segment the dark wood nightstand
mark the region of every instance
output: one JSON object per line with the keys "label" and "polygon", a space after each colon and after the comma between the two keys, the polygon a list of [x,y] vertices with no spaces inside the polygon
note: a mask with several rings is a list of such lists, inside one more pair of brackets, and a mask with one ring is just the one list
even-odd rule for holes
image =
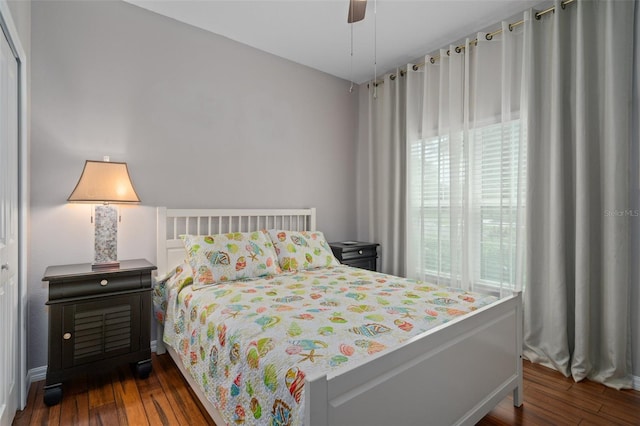
{"label": "dark wood nightstand", "polygon": [[121,261],[119,268],[93,271],[90,263],[84,264],[51,266],[46,269],[43,280],[49,282],[49,331],[47,376],[44,391],[44,403],[49,406],[57,404],[62,399],[62,382],[78,374],[104,370],[126,363],[135,363],[139,377],[146,378],[151,370],[150,332],[152,272],[157,267],[143,259]]}
{"label": "dark wood nightstand", "polygon": [[336,258],[343,264],[364,269],[375,271],[377,270],[377,248],[380,244],[363,242],[348,241],[346,242],[334,242],[329,244]]}

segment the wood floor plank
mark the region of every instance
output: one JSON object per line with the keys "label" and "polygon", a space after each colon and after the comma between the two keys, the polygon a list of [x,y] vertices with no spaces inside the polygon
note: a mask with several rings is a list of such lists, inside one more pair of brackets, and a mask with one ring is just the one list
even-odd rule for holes
{"label": "wood floor plank", "polygon": [[621,390],[616,390],[611,388],[605,387],[604,392],[605,396],[628,401],[629,403],[636,404],[640,403],[640,392],[627,389]]}
{"label": "wood floor plank", "polygon": [[215,422],[212,421],[209,414],[208,414],[207,410],[202,403],[198,398],[198,397],[191,387],[189,386],[187,382],[185,382],[185,384],[194,401],[196,402],[203,417],[207,423],[211,426],[216,426]]}
{"label": "wood floor plank", "polygon": [[35,402],[37,387],[36,385],[32,385],[28,393],[27,399],[27,403],[25,409],[17,412],[15,417],[13,421],[13,425],[18,426],[23,426],[31,424],[31,419],[33,414],[33,410],[36,404]]}
{"label": "wood floor plank", "polygon": [[505,399],[498,404],[489,414],[478,423],[480,425],[488,425],[501,426],[518,424],[522,422],[523,414],[523,410],[513,407],[512,402]]}
{"label": "wood floor plank", "polygon": [[[55,416],[55,411],[45,405],[43,400],[44,392],[44,381],[38,382],[31,386],[37,386],[36,390],[35,401],[36,405],[33,410],[33,413],[31,417],[30,425],[50,425],[50,411],[53,411],[53,416]],[[58,422],[52,424],[59,424],[59,419]]]}
{"label": "wood floor plank", "polygon": [[538,383],[531,383],[528,389],[534,389],[544,393],[553,398],[566,402],[579,409],[589,411],[596,414],[602,407],[602,401],[590,395],[586,396],[582,395],[577,395],[566,391],[562,391],[541,385]]}
{"label": "wood floor plank", "polygon": [[141,426],[149,424],[147,417],[132,370],[128,365],[117,369],[112,377],[112,383],[116,405],[118,411],[118,415],[121,424],[130,425],[139,425]]}
{"label": "wood floor plank", "polygon": [[61,409],[60,424],[65,426],[70,425],[87,425],[89,422],[89,396],[87,391],[80,393],[76,393],[69,395],[64,395],[64,396],[60,405]]}
{"label": "wood floor plank", "polygon": [[89,408],[92,410],[102,405],[114,403],[115,405],[115,400],[111,378],[111,372],[102,372],[95,375],[90,382],[88,387],[89,401]]}
{"label": "wood floor plank", "polygon": [[483,424],[490,425],[494,425],[490,418],[495,417],[500,418],[500,424],[505,423],[512,425],[524,424],[541,425],[546,425],[569,424],[561,419],[557,419],[554,415],[547,412],[534,405],[526,403],[526,393],[525,396],[525,403],[520,407],[514,407],[511,399],[506,398],[493,409],[483,420]]}
{"label": "wood floor plank", "polygon": [[157,366],[146,380],[136,380],[142,403],[146,413],[148,421],[151,425],[161,425],[166,426],[179,424],[177,419],[164,392],[161,384],[158,379],[155,370]]}
{"label": "wood floor plank", "polygon": [[571,388],[573,382],[569,379],[558,373],[557,376],[549,375],[549,373],[541,371],[537,369],[528,369],[523,372],[524,379],[530,382],[535,383],[561,391],[565,391]]}
{"label": "wood floor plank", "polygon": [[96,406],[90,409],[89,416],[89,425],[92,426],[126,426],[126,424],[122,424],[119,419],[116,404],[115,402],[111,402]]}
{"label": "wood floor plank", "polygon": [[52,425],[60,425],[61,417],[61,406],[62,405],[58,404],[57,405],[50,407],[48,411],[47,421],[47,425],[51,426]]}
{"label": "wood floor plank", "polygon": [[[610,389],[601,384],[585,381],[578,383],[551,369],[524,361],[524,405],[519,408],[511,407],[511,398],[506,398],[478,424],[483,426],[512,425],[573,424],[577,422],[581,425],[617,425],[640,424],[640,403],[630,407],[628,402],[634,402],[636,397],[640,398],[640,392],[634,391],[621,392]],[[603,409],[609,402],[609,395],[613,396],[610,407],[622,408],[627,416],[635,416],[635,423],[628,423],[629,418],[621,419],[612,415]]]}
{"label": "wood floor plank", "polygon": [[210,418],[205,418],[200,411],[198,405],[194,402],[194,398],[188,390],[185,382],[180,373],[169,356],[155,357],[154,363],[161,366],[158,376],[160,382],[165,390],[165,394],[169,400],[174,413],[180,424],[201,425],[208,425],[212,424]]}
{"label": "wood floor plank", "polygon": [[64,395],[74,395],[82,393],[87,393],[89,389],[89,386],[86,373],[76,377],[72,380],[65,383],[64,388]]}
{"label": "wood floor plank", "polygon": [[633,406],[628,405],[625,403],[620,402],[615,404],[609,403],[605,403],[602,408],[601,413],[610,416],[607,418],[614,418],[632,425],[636,425],[640,424],[640,404]]}

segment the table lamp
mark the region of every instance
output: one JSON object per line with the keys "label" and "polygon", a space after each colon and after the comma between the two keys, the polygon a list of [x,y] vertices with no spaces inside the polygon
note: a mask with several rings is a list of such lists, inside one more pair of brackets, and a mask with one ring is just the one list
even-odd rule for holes
{"label": "table lamp", "polygon": [[131,181],[126,163],[116,162],[110,162],[109,157],[105,157],[103,161],[86,160],[83,170],[77,185],[66,201],[73,202],[88,203],[95,204],[95,238],[94,242],[95,250],[94,262],[91,266],[93,270],[116,268],[120,265],[117,259],[117,234],[118,212],[112,203],[136,203],[140,201]]}

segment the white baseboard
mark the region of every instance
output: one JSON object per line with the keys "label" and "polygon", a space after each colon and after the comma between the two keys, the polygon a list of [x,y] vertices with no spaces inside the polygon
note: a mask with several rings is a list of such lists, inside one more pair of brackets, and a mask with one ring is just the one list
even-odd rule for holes
{"label": "white baseboard", "polygon": [[640,377],[636,376],[632,376],[633,382],[633,389],[639,391],[640,391]]}
{"label": "white baseboard", "polygon": [[28,370],[27,375],[26,382],[27,386],[26,389],[29,389],[32,383],[40,381],[45,379],[46,377],[47,366],[45,365]]}
{"label": "white baseboard", "polygon": [[[31,369],[27,371],[26,385],[27,393],[30,388],[32,383],[47,379],[46,378],[47,365],[44,366],[36,367]],[[150,341],[150,346],[151,352],[156,352],[157,344],[157,340]]]}

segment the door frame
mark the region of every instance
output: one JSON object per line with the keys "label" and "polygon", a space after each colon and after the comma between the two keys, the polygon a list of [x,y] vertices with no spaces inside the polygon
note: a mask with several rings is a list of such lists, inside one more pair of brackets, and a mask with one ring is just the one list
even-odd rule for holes
{"label": "door frame", "polygon": [[21,42],[8,5],[7,0],[0,0],[0,28],[3,32],[17,61],[18,67],[18,183],[18,252],[18,324],[17,337],[19,342],[18,355],[20,366],[18,374],[18,393],[19,397],[18,408],[22,410],[26,405],[28,391],[27,387],[27,334],[26,330],[27,324],[27,257],[28,253],[27,246],[27,241],[29,201],[28,180],[29,176],[28,141],[28,91],[27,58]]}

